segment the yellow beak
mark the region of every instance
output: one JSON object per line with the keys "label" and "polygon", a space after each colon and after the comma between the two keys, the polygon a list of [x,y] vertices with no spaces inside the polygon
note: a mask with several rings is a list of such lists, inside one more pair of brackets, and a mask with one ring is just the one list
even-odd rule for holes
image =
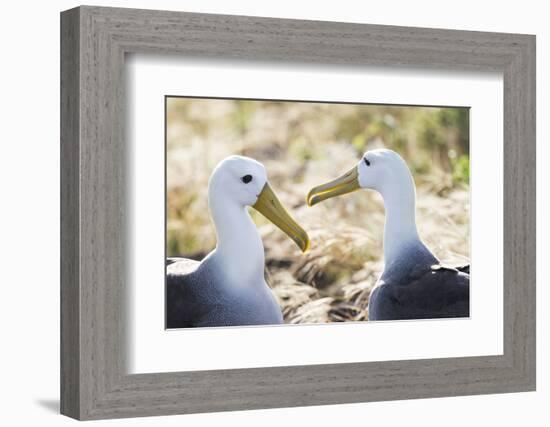
{"label": "yellow beak", "polygon": [[310,241],[307,234],[290,215],[283,206],[268,183],[266,183],[259,196],[256,202],[252,207],[258,211],[290,237],[300,248],[304,253],[308,250],[310,245]]}
{"label": "yellow beak", "polygon": [[358,190],[360,187],[358,179],[358,171],[357,167],[353,167],[353,168],[341,176],[327,183],[315,187],[310,190],[307,196],[307,205],[312,206],[329,198],[349,193]]}

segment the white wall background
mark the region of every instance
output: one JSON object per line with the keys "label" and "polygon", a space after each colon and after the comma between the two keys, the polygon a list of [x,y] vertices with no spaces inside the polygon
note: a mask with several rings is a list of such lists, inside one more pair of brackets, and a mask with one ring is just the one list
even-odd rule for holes
{"label": "white wall background", "polygon": [[[2,425],[66,426],[73,421],[58,415],[59,336],[59,11],[76,6],[79,2],[58,0],[47,2],[6,2],[2,5],[0,85],[0,317],[2,328],[0,391],[0,418]],[[355,0],[321,1],[196,0],[118,1],[94,1],[98,5],[325,20],[492,31],[529,33],[537,35],[538,113],[538,259],[541,267],[550,254],[547,242],[549,209],[548,192],[544,183],[550,181],[550,170],[545,164],[549,158],[549,124],[543,120],[550,116],[548,85],[550,73],[550,30],[545,2],[530,0],[509,2],[460,0],[451,2],[416,0],[365,2]],[[550,372],[548,365],[550,337],[548,330],[550,294],[544,286],[550,279],[548,272],[538,267],[538,392],[528,393],[358,404],[108,421],[110,425],[132,426],[163,425],[267,425],[298,425],[305,423],[317,426],[375,425],[442,426],[463,426],[469,423],[508,426],[545,426],[550,424]]]}

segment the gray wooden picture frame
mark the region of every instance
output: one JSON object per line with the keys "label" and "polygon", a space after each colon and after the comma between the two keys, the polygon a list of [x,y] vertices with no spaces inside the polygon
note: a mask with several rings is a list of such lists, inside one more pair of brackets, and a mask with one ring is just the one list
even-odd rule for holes
{"label": "gray wooden picture frame", "polygon": [[[529,391],[535,389],[535,36],[508,34],[219,15],[82,6],[61,13],[61,413],[79,419],[93,419],[300,406],[489,393]],[[503,355],[493,356],[301,366],[128,375],[125,370],[126,327],[125,323],[126,241],[126,173],[124,60],[127,53],[173,54],[187,56],[344,65],[349,66],[376,65],[456,70],[484,70],[502,72],[504,81],[504,318]]]}

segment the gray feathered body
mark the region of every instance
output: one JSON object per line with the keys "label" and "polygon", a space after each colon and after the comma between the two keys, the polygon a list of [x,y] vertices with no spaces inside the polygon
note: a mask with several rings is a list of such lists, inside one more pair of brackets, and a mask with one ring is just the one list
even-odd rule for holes
{"label": "gray feathered body", "polygon": [[271,290],[265,282],[249,284],[237,283],[231,285],[227,283],[228,278],[223,276],[222,272],[210,256],[201,263],[183,258],[172,258],[167,261],[166,306],[166,328],[234,326],[278,324],[283,323],[281,310]]}
{"label": "gray feathered body", "polygon": [[455,268],[442,266],[439,261],[424,245],[417,247],[407,248],[397,264],[387,266],[371,294],[369,300],[368,320],[390,320],[423,319],[469,317],[469,266]]}

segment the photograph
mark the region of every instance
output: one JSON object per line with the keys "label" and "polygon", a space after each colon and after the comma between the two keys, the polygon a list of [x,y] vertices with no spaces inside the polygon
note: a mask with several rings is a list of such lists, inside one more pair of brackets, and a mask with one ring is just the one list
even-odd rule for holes
{"label": "photograph", "polygon": [[469,107],[364,104],[314,101],[209,98],[170,95],[165,97],[166,272],[165,291],[166,329],[263,325],[323,324],[341,322],[460,318],[470,317],[470,206]]}

